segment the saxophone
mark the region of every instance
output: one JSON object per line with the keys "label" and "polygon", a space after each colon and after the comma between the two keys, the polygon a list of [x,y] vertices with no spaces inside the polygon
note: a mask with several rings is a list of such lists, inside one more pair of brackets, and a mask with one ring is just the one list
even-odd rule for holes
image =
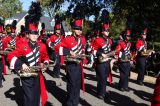
{"label": "saxophone", "polygon": [[33,66],[29,67],[30,71],[28,72],[26,72],[22,70],[18,70],[17,73],[20,77],[37,77],[42,68],[44,67],[46,68],[50,67],[54,67],[54,65],[46,65],[48,66],[45,65],[42,67],[40,66]]}
{"label": "saxophone", "polygon": [[64,57],[64,61],[67,62],[74,62],[78,64],[85,58],[83,57],[89,57],[91,55],[77,55],[74,57],[73,57],[69,55],[65,56]]}
{"label": "saxophone", "polygon": [[106,58],[102,57],[104,56],[99,56],[98,59],[99,63],[103,63],[111,59],[111,56],[114,56],[114,53],[118,51],[115,51],[117,50],[110,52],[106,54],[104,54],[108,57]]}
{"label": "saxophone", "polygon": [[0,55],[5,55],[11,52],[7,51],[4,51],[0,50]]}
{"label": "saxophone", "polygon": [[16,49],[16,46],[11,46],[9,43],[7,46],[7,50],[10,51],[12,51]]}
{"label": "saxophone", "polygon": [[135,55],[130,54],[126,56],[124,57],[126,58],[120,59],[122,63],[123,62],[129,62],[137,56]]}

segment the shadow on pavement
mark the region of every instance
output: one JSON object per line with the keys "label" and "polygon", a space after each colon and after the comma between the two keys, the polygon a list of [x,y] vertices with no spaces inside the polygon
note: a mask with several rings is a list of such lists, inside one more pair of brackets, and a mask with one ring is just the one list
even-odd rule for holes
{"label": "shadow on pavement", "polygon": [[108,95],[108,98],[105,99],[105,102],[108,104],[115,106],[149,106],[147,104],[141,103],[136,103],[135,101],[128,97],[124,95],[122,95],[118,93],[111,91],[110,92]]}
{"label": "shadow on pavement", "polygon": [[14,78],[14,84],[13,82],[14,87],[10,88],[9,90],[4,93],[6,97],[6,98],[10,98],[11,100],[15,100],[15,102],[16,102],[18,106],[23,106],[23,94],[22,96],[23,92],[22,87],[20,85],[20,79],[18,78]]}
{"label": "shadow on pavement", "polygon": [[[47,91],[53,95],[58,101],[62,103],[63,106],[65,106],[65,103],[67,99],[67,92],[60,88],[56,86],[56,82],[49,80],[45,80],[46,86]],[[91,106],[88,102],[80,98],[80,104],[83,106]],[[49,102],[47,102],[46,106],[54,106]]]}
{"label": "shadow on pavement", "polygon": [[149,93],[144,91],[136,90],[134,92],[135,96],[136,95],[142,99],[146,101],[151,101],[152,96],[153,95]]}

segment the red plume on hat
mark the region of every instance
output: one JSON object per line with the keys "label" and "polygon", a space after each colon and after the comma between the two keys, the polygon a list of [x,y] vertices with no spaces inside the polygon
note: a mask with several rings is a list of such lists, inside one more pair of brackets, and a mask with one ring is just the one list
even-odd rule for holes
{"label": "red plume on hat", "polygon": [[25,18],[25,27],[28,33],[38,34],[38,27],[40,19],[42,15],[42,8],[40,7],[40,3],[38,2],[32,2],[32,3],[28,12],[28,14]]}
{"label": "red plume on hat", "polygon": [[60,30],[61,28],[61,20],[59,15],[57,13],[55,16],[55,25],[54,29],[56,30]]}
{"label": "red plume on hat", "polygon": [[110,27],[109,23],[105,23],[107,24],[103,24],[103,30],[108,31],[108,30]]}
{"label": "red plume on hat", "polygon": [[143,35],[144,33],[146,36],[147,32],[147,28],[146,27],[143,31]]}
{"label": "red plume on hat", "polygon": [[126,35],[130,36],[128,35],[131,35],[131,30],[129,29],[127,29],[126,34]]}
{"label": "red plume on hat", "polygon": [[4,26],[0,25],[0,33],[4,32],[3,31],[3,27]]}
{"label": "red plume on hat", "polygon": [[128,17],[127,19],[126,26],[126,30],[125,35],[127,36],[131,36],[132,29],[133,23],[133,18],[132,17]]}
{"label": "red plume on hat", "polygon": [[0,31],[2,34],[3,30],[3,26],[4,26],[2,22],[1,23],[1,18],[0,21]]}
{"label": "red plume on hat", "polygon": [[142,27],[142,32],[141,33],[142,35],[146,35],[147,33],[147,29],[148,31],[147,26],[148,28],[148,24],[147,20],[145,20]]}
{"label": "red plume on hat", "polygon": [[74,21],[72,23],[72,28],[75,29],[80,29],[81,30],[83,25],[84,13],[83,7],[84,8],[81,4],[78,4],[75,8],[73,14]]}
{"label": "red plume on hat", "polygon": [[110,25],[109,24],[110,22],[109,17],[109,13],[105,8],[102,12],[100,19],[101,19],[102,25],[102,31],[109,31]]}

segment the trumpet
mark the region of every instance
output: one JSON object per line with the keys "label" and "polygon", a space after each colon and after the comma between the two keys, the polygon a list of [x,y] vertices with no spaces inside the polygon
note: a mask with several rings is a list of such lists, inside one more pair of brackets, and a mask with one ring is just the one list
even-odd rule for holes
{"label": "trumpet", "polygon": [[64,57],[64,61],[67,62],[74,62],[78,64],[81,62],[82,59],[83,61],[84,57],[90,57],[90,55],[77,55],[74,57],[73,57],[69,55],[65,56]]}
{"label": "trumpet", "polygon": [[17,73],[20,77],[37,77],[39,72],[40,72],[42,68],[54,67],[56,65],[44,65],[43,67],[39,66],[33,66],[29,67],[30,71],[28,72],[26,72],[22,70],[18,70]]}
{"label": "trumpet", "polygon": [[141,52],[141,56],[148,57],[150,55],[151,55],[152,52],[154,52],[154,50],[145,50]]}

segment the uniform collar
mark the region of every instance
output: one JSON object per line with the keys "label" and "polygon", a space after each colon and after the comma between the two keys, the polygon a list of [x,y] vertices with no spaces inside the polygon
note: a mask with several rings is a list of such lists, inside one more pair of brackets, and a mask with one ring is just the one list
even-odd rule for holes
{"label": "uniform collar", "polygon": [[31,49],[35,49],[37,46],[37,41],[36,43],[32,43],[31,41],[28,42],[30,48],[31,46]]}

